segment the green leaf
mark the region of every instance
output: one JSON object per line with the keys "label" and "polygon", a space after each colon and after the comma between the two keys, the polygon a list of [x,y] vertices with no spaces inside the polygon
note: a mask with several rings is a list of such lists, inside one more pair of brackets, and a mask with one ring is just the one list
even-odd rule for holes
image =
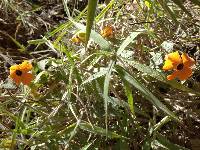
{"label": "green leaf", "polygon": [[117,55],[119,56],[126,47],[132,42],[133,42],[133,41],[137,36],[145,31],[146,30],[138,30],[136,31],[131,33],[123,42],[117,51]]}
{"label": "green leaf", "polygon": [[0,84],[0,88],[8,89],[12,90],[11,89],[13,90],[17,88],[17,87],[14,83],[12,79],[8,78],[4,81],[4,82]]}
{"label": "green leaf", "polygon": [[40,44],[46,43],[48,41],[45,39],[37,39],[35,40],[29,40],[28,43],[31,44],[35,45]]}
{"label": "green leaf", "polygon": [[108,129],[108,124],[107,126],[108,122],[108,105],[109,95],[108,97],[109,89],[109,85],[111,77],[111,72],[112,74],[113,67],[115,63],[116,62],[111,60],[109,64],[108,70],[104,81],[104,89],[103,93],[104,101],[105,117],[106,129],[106,133]]}
{"label": "green leaf", "polygon": [[145,0],[145,5],[149,8],[153,7],[152,6],[152,2],[149,0]]}
{"label": "green leaf", "polygon": [[144,86],[135,78],[128,73],[124,68],[118,65],[117,64],[116,69],[117,71],[122,80],[124,81],[124,80],[128,82],[140,91],[143,95],[148,100],[154,105],[158,108],[162,110],[167,114],[169,115],[176,120],[179,121],[177,117],[176,117],[172,111],[171,111],[161,102]]}
{"label": "green leaf", "polygon": [[200,1],[198,0],[191,0],[192,2],[193,3],[199,6],[200,6]]}
{"label": "green leaf", "polygon": [[34,84],[39,83],[46,83],[48,81],[48,77],[49,75],[47,71],[41,71],[36,77],[34,81]]}
{"label": "green leaf", "polygon": [[154,132],[157,131],[164,125],[170,121],[171,121],[171,117],[169,116],[167,116],[165,117],[155,125],[154,125],[153,129],[154,127]]}
{"label": "green leaf", "polygon": [[94,143],[92,142],[90,143],[89,143],[80,149],[81,150],[86,150]]}
{"label": "green leaf", "polygon": [[15,149],[13,148],[17,145],[17,141],[13,139],[12,140],[4,138],[2,140],[1,139],[0,148],[5,150],[8,149]]}
{"label": "green leaf", "polygon": [[190,150],[186,148],[176,144],[172,143],[163,136],[161,134],[157,133],[156,136],[157,136],[157,140],[152,141],[151,145],[153,146],[152,149],[153,147],[162,148],[163,146],[163,148],[171,150]]}
{"label": "green leaf", "polygon": [[[130,107],[128,103],[124,100],[120,100],[117,98],[113,97],[109,97],[108,102],[109,102],[113,105],[115,106],[115,105],[128,109],[130,109]],[[134,108],[134,112],[147,118],[151,118],[150,117],[145,111],[143,111],[136,106]]]}
{"label": "green leaf", "polygon": [[86,122],[81,122],[79,127],[83,130],[85,130],[91,133],[98,134],[98,135],[107,136],[107,137],[112,139],[115,138],[127,138],[125,137],[124,137],[114,132],[109,131],[107,132],[105,131],[107,130],[97,126],[92,126],[92,125]]}
{"label": "green leaf", "polygon": [[134,116],[135,118],[134,106],[134,102],[132,92],[132,90],[128,82],[124,81],[124,83],[125,93],[128,99],[128,103],[130,108],[130,110]]}
{"label": "green leaf", "polygon": [[87,15],[86,30],[86,47],[89,40],[90,36],[90,35],[92,28],[95,16],[96,8],[98,1],[99,0],[88,0],[88,8]]}
{"label": "green leaf", "polygon": [[129,60],[124,58],[122,58],[124,62],[128,64],[137,69],[137,70],[147,74],[148,75],[161,81],[164,81],[165,79],[164,75],[163,75],[159,72],[157,70],[153,69],[150,67],[144,64],[142,64],[138,62],[133,60]]}
{"label": "green leaf", "polygon": [[191,17],[192,17],[191,13],[185,8],[183,4],[185,2],[181,0],[171,0],[177,5],[186,13]]}
{"label": "green leaf", "polygon": [[27,49],[23,46],[25,45],[20,44],[18,41],[8,34],[7,33],[0,30],[0,34],[2,34],[10,38],[20,49],[18,50],[21,52],[23,52]]}
{"label": "green leaf", "polygon": [[109,71],[108,70],[107,68],[104,68],[102,69],[98,72],[97,72],[92,75],[86,80],[81,84],[83,85],[89,83],[94,80],[105,75],[107,75],[105,74]]}
{"label": "green leaf", "polygon": [[151,145],[152,139],[150,138],[146,138],[148,139],[145,139],[142,146],[142,150],[151,150]]}
{"label": "green leaf", "polygon": [[68,19],[70,16],[70,11],[68,7],[68,0],[63,0],[63,4],[66,15],[67,13]]}
{"label": "green leaf", "polygon": [[111,7],[112,9],[113,3],[114,5],[115,0],[111,0],[107,6],[103,9],[95,19],[96,22],[98,22]]}
{"label": "green leaf", "polygon": [[137,69],[137,70],[146,74],[158,80],[170,85],[175,88],[186,92],[190,92],[195,94],[200,95],[200,93],[197,91],[195,91],[187,87],[180,83],[175,80],[168,81],[163,73],[160,72],[144,64],[140,64],[139,62],[130,60],[123,58],[122,58],[124,62],[125,62]]}
{"label": "green leaf", "polygon": [[[49,38],[55,35],[56,33],[61,32],[60,35],[59,34],[57,40],[56,38],[56,42],[57,44],[68,31],[67,29],[71,27],[73,24],[74,23],[70,21],[70,20],[68,21],[67,22],[62,24],[57,27],[52,31],[47,33],[46,38]],[[87,7],[76,17],[75,17],[74,21],[78,21],[84,16],[87,9]]]}
{"label": "green leaf", "polygon": [[67,135],[71,133],[74,129],[76,127],[76,123],[74,123],[72,124],[67,126],[62,130],[58,132],[58,136],[59,134],[60,136],[64,134]]}
{"label": "green leaf", "polygon": [[176,25],[177,27],[179,24],[179,22],[177,20],[175,15],[172,11],[168,6],[166,2],[163,0],[158,0],[159,3],[165,11],[169,14]]}
{"label": "green leaf", "polygon": [[[65,149],[67,149],[69,145],[70,142],[77,133],[78,131],[78,127],[80,126],[82,115],[82,114],[81,112],[80,118],[74,117],[77,118],[77,122],[75,127],[74,127],[73,131],[70,132],[71,135],[70,136],[66,143]],[[73,112],[72,111],[72,113],[73,113]],[[65,131],[66,131],[66,130],[65,129]]]}
{"label": "green leaf", "polygon": [[168,52],[169,52],[173,51],[174,45],[174,43],[170,41],[164,41],[161,45],[163,49],[167,51]]}

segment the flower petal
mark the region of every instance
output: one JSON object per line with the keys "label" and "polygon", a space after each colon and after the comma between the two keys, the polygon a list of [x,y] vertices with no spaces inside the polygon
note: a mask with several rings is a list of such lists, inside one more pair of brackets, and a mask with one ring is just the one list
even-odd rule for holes
{"label": "flower petal", "polygon": [[101,31],[101,35],[104,37],[111,37],[112,39],[113,35],[113,27],[109,25],[107,26],[105,26]]}
{"label": "flower petal", "polygon": [[184,66],[189,67],[193,66],[195,64],[195,60],[192,58],[187,55],[189,54],[184,53],[181,55],[183,62]]}
{"label": "flower petal", "polygon": [[170,70],[174,69],[173,63],[169,60],[166,60],[162,69],[166,71],[166,70]]}
{"label": "flower petal", "polygon": [[178,72],[177,74],[178,71],[174,71],[172,74],[167,76],[167,80],[172,80],[177,77]]}
{"label": "flower petal", "polygon": [[19,65],[21,71],[22,70],[26,72],[30,71],[32,69],[32,65],[29,61],[25,60],[26,61],[22,62],[23,63]]}
{"label": "flower petal", "polygon": [[178,51],[171,53],[166,56],[165,58],[166,60],[170,60],[173,64],[173,65],[177,65],[183,62],[182,61],[182,60],[180,55]]}
{"label": "flower petal", "polygon": [[15,71],[20,69],[19,66],[20,65],[12,65],[10,68],[10,73],[14,73]]}
{"label": "flower petal", "polygon": [[192,74],[192,69],[188,67],[184,67],[182,70],[178,70],[174,71],[171,75],[168,75],[167,78],[169,80],[173,80],[175,78],[179,78],[181,80],[185,80],[189,78]]}
{"label": "flower petal", "polygon": [[21,78],[23,84],[25,85],[29,85],[30,83],[33,79],[33,75],[30,73],[24,73],[22,77]]}
{"label": "flower petal", "polygon": [[192,74],[192,69],[188,67],[184,67],[182,70],[178,71],[177,75],[177,79],[178,78],[181,80],[185,80],[189,78]]}
{"label": "flower petal", "polygon": [[73,43],[80,43],[82,41],[77,37],[72,37],[71,40]]}
{"label": "flower petal", "polygon": [[11,73],[9,77],[18,85],[21,83],[21,77],[16,75],[16,74],[13,73],[12,75]]}

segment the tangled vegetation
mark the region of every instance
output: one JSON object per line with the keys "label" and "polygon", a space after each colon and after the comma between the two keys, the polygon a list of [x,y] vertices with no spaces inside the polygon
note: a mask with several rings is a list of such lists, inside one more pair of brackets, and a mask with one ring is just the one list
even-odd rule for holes
{"label": "tangled vegetation", "polygon": [[144,0],[140,1],[126,0],[50,0],[1,0],[0,5],[0,81],[0,103],[0,149],[48,149],[52,150],[63,149],[81,150],[92,149],[113,149],[132,150],[142,149],[146,150],[155,149],[167,149],[172,150],[185,149],[200,149],[200,101],[200,74],[199,70],[200,40],[200,0],[183,1],[175,0]]}

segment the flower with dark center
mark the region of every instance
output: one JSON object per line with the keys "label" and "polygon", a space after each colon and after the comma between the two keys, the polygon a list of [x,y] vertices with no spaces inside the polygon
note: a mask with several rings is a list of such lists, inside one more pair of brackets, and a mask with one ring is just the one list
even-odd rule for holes
{"label": "flower with dark center", "polygon": [[171,53],[167,55],[166,54],[165,61],[163,68],[164,71],[173,70],[175,71],[170,75],[167,76],[168,81],[169,80],[173,80],[175,78],[179,78],[181,80],[185,80],[189,78],[192,74],[192,67],[195,63],[194,59],[190,57],[185,53],[184,53],[180,55],[178,51]]}
{"label": "flower with dark center", "polygon": [[29,61],[25,61],[20,64],[16,65],[12,65],[10,68],[10,76],[9,76],[18,86],[21,82],[22,83],[25,85],[29,85],[30,83],[33,79],[33,75],[30,73],[28,73],[32,70],[32,66],[31,63],[27,62]]}

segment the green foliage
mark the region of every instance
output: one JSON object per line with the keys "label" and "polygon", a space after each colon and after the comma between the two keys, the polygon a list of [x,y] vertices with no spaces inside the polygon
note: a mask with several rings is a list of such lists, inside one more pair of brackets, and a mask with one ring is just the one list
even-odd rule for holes
{"label": "green foliage", "polygon": [[[101,35],[96,32],[92,30],[88,33],[92,34],[89,36],[91,36],[91,40],[92,38],[96,44],[97,43],[103,50],[109,50],[110,49],[110,45],[109,42],[104,39]],[[85,33],[87,29],[85,28],[88,28],[83,25],[79,23],[75,23],[74,21],[75,26],[83,32]]]}
{"label": "green foliage", "polygon": [[[34,39],[27,41],[26,47],[10,35],[5,35],[10,39],[24,52],[32,45],[36,54],[47,49],[52,51],[58,55],[53,57],[37,58],[32,56],[34,80],[29,86],[22,85],[16,86],[9,80],[4,81],[1,85],[1,102],[0,111],[1,117],[0,126],[2,134],[2,139],[0,144],[0,148],[17,149],[80,149],[84,150],[89,149],[142,149],[146,150],[155,149],[186,149],[190,148],[189,142],[184,139],[189,139],[192,134],[188,128],[190,127],[195,131],[196,127],[188,125],[198,122],[199,113],[195,106],[191,107],[198,99],[200,87],[195,87],[192,89],[189,85],[191,78],[183,82],[179,82],[178,80],[168,81],[166,77],[171,72],[164,72],[162,68],[164,61],[164,56],[174,50],[178,50],[172,46],[179,44],[190,43],[199,40],[194,38],[199,28],[196,22],[191,19],[197,11],[188,10],[189,6],[199,5],[199,1],[192,0],[193,4],[188,6],[183,2],[178,0],[168,1],[163,0],[153,1],[150,0],[134,2],[130,1],[121,1],[110,0],[107,5],[98,3],[98,0],[89,0],[86,8],[81,11],[73,9],[78,16],[71,15],[70,8],[67,1],[63,1],[64,9],[67,14],[68,18],[64,23],[58,24],[55,28],[48,32],[40,39]],[[109,37],[102,37],[101,32],[104,26],[111,26],[113,30],[113,35]],[[86,39],[73,44],[72,37],[81,38],[81,37]],[[183,143],[179,142],[178,134],[184,141]],[[178,51],[184,51],[181,47]],[[175,141],[172,137],[177,137]],[[166,42],[169,47],[165,46]]]}
{"label": "green foliage", "polygon": [[159,101],[155,96],[136,79],[127,72],[120,66],[115,66],[117,67],[116,69],[119,74],[120,77],[127,82],[129,82],[131,84],[141,92],[152,104],[156,106],[160,109],[164,111],[166,113],[171,116],[175,119],[177,120],[177,117],[169,110],[168,109],[168,108]]}
{"label": "green foliage", "polygon": [[89,40],[90,36],[90,35],[92,28],[93,23],[95,16],[96,8],[98,1],[99,0],[88,0],[88,6],[87,15],[86,30],[86,46]]}

